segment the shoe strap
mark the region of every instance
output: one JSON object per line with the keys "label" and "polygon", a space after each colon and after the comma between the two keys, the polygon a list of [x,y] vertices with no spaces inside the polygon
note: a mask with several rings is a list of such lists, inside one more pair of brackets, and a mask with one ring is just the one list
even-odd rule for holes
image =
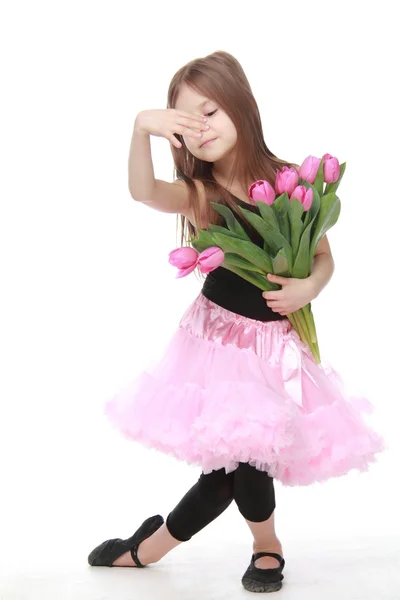
{"label": "shoe strap", "polygon": [[266,556],[272,557],[277,559],[280,563],[282,565],[284,561],[283,557],[280,555],[276,553],[270,552],[259,552],[255,554],[253,554],[253,562],[254,562],[260,558]]}
{"label": "shoe strap", "polygon": [[143,568],[147,565],[143,565],[138,558],[138,556],[137,554],[139,545],[135,545],[131,550],[131,555],[133,560],[138,567]]}

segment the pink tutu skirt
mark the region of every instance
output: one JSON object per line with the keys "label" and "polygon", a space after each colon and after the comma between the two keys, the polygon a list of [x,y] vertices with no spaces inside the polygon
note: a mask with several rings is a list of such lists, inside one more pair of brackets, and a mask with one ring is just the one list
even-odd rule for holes
{"label": "pink tutu skirt", "polygon": [[162,357],[108,401],[105,410],[112,423],[128,438],[200,467],[205,474],[224,467],[227,474],[236,469],[240,462],[246,462],[262,471],[266,471],[284,485],[308,485],[346,474],[352,469],[366,472],[369,463],[376,460],[375,454],[384,449],[384,442],[365,422],[363,413],[370,413],[374,408],[367,399],[346,396],[341,378],[332,367],[317,365],[307,345],[302,342],[288,319],[264,322],[247,318],[227,310],[209,300],[200,293],[184,314]]}

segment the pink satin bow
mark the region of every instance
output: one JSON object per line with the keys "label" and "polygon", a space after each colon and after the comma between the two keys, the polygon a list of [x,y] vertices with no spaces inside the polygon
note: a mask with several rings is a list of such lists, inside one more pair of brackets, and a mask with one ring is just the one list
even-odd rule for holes
{"label": "pink satin bow", "polygon": [[297,334],[293,332],[284,336],[280,357],[281,371],[284,383],[285,390],[292,399],[299,407],[303,407],[302,380],[302,373],[306,372],[313,382],[317,384],[309,371],[305,366],[302,359],[302,351],[313,359],[311,351],[303,342],[301,348],[292,336]]}

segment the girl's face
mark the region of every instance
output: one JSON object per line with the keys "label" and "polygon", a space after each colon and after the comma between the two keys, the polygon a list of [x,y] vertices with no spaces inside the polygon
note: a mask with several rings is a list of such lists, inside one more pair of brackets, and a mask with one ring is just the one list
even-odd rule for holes
{"label": "girl's face", "polygon": [[188,86],[183,85],[178,95],[175,107],[176,109],[207,117],[208,130],[203,132],[202,137],[197,139],[183,135],[184,142],[190,152],[197,158],[207,162],[216,162],[222,158],[226,157],[232,151],[236,144],[237,138],[237,132],[233,123],[225,111],[222,110],[216,102],[204,96]]}

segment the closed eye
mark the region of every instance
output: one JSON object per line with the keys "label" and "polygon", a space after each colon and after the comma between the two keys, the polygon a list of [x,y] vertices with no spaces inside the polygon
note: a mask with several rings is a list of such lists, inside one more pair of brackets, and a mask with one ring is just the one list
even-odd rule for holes
{"label": "closed eye", "polygon": [[208,117],[213,116],[217,111],[217,109],[213,111],[205,115]]}

